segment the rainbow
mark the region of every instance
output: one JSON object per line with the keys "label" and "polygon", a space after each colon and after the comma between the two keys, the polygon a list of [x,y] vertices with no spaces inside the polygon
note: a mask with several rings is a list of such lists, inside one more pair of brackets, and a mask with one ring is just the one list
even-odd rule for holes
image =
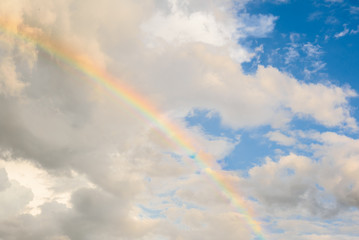
{"label": "rainbow", "polygon": [[225,196],[229,199],[231,203],[236,209],[245,219],[255,235],[255,239],[265,239],[260,224],[254,219],[253,214],[246,205],[245,201],[237,192],[234,187],[222,172],[214,169],[210,164],[211,156],[202,151],[196,151],[193,143],[185,133],[171,121],[163,116],[159,111],[144,98],[123,83],[123,82],[111,75],[87,56],[76,51],[62,42],[53,38],[45,34],[40,31],[15,21],[0,19],[0,32],[10,35],[18,39],[34,44],[49,54],[57,57],[67,64],[78,70],[125,102],[139,113],[143,117],[148,120],[159,129],[179,147],[184,150],[189,157],[194,160],[201,170],[204,170]]}

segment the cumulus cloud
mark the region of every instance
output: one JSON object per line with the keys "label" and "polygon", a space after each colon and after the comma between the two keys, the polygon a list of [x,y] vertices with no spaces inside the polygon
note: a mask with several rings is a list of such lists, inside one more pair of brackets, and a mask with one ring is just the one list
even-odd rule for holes
{"label": "cumulus cloud", "polygon": [[359,189],[357,185],[358,179],[357,175],[353,173],[356,172],[358,168],[358,159],[359,155],[358,150],[358,140],[345,136],[330,132],[326,132],[320,136],[319,141],[323,144],[314,145],[313,148],[317,151],[316,155],[322,158],[323,164],[328,170],[321,173],[324,179],[321,184],[329,191],[336,196],[338,203],[344,206],[352,206],[359,207]]}
{"label": "cumulus cloud", "polygon": [[158,37],[168,42],[184,43],[191,42],[201,42],[217,46],[221,46],[232,40],[236,31],[235,24],[230,22],[226,25],[216,21],[215,16],[211,13],[200,11],[186,13],[183,8],[180,8],[178,1],[170,1],[170,12],[166,15],[160,12],[155,15],[142,26],[144,31],[156,37]]}
{"label": "cumulus cloud", "polygon": [[[307,139],[311,139],[315,141],[309,145],[313,153],[313,157],[307,157],[298,155],[291,153],[288,155],[280,156],[278,162],[268,158],[264,164],[253,168],[249,172],[249,177],[244,181],[248,181],[253,195],[270,208],[277,208],[286,211],[289,209],[292,215],[295,208],[299,211],[305,209],[311,214],[329,217],[354,207],[358,207],[358,198],[359,194],[357,186],[357,175],[353,173],[357,171],[358,151],[358,140],[346,136],[331,132],[313,133],[305,134]],[[266,135],[271,137],[273,141],[279,141],[274,136],[279,135],[272,133]]]}

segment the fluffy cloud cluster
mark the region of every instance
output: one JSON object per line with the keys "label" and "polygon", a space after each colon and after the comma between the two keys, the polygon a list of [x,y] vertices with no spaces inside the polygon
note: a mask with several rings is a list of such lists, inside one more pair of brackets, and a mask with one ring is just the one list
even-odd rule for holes
{"label": "fluffy cloud cluster", "polygon": [[[327,127],[357,128],[356,121],[350,114],[349,98],[357,95],[352,89],[337,86],[301,82],[275,68],[259,66],[256,73],[250,76],[243,73],[240,63],[249,61],[256,52],[237,43],[249,37],[263,37],[274,29],[276,17],[269,15],[251,15],[244,12],[246,1],[195,0],[189,1],[159,0],[83,1],[3,0],[0,4],[1,25],[11,22],[15,32],[28,31],[42,33],[67,44],[91,57],[96,63],[143,95],[165,115],[182,128],[184,133],[196,141],[198,148],[214,156],[213,164],[228,176],[233,184],[244,184],[241,188],[260,202],[244,199],[247,205],[265,209],[275,206],[283,208],[306,210],[313,214],[328,216],[359,205],[357,179],[358,140],[331,133],[318,134],[312,147],[314,158],[289,154],[276,162],[271,160],[250,170],[248,180],[231,172],[222,170],[219,161],[227,156],[239,142],[225,137],[210,136],[198,127],[189,127],[183,118],[194,109],[204,109],[219,115],[224,125],[236,129],[270,126],[275,130],[266,136],[289,147],[297,141],[280,133],[278,129],[287,129],[293,118],[311,119]],[[54,55],[44,52],[33,43],[15,35],[0,30],[0,148],[1,152],[0,187],[1,210],[0,225],[0,239],[49,239],[53,240],[84,239],[201,239],[253,239],[253,234],[242,214],[235,211],[230,202],[186,154],[126,104]],[[236,17],[237,12],[245,13]]]}
{"label": "fluffy cloud cluster", "polygon": [[[267,206],[268,215],[274,218],[271,222],[277,229],[288,230],[284,235],[275,236],[280,239],[290,236],[297,236],[293,239],[335,239],[355,239],[357,233],[354,229],[357,221],[356,212],[348,214],[358,208],[359,198],[357,170],[358,172],[358,140],[332,132],[301,132],[291,133],[291,138],[279,132],[270,132],[266,136],[282,145],[290,146],[295,142],[307,142],[307,144],[298,144],[300,148],[310,152],[311,156],[298,155],[293,153],[279,156],[277,160],[267,158],[264,164],[250,169],[248,178],[242,178],[242,185],[247,187],[248,194]],[[308,225],[320,227],[321,223],[318,219],[325,219],[328,225],[315,230]],[[296,230],[289,227],[291,222],[301,227]],[[355,236],[346,236],[347,232],[352,232]],[[342,217],[336,220],[337,215]],[[316,235],[311,234],[316,231]],[[311,236],[307,236],[310,232]]]}

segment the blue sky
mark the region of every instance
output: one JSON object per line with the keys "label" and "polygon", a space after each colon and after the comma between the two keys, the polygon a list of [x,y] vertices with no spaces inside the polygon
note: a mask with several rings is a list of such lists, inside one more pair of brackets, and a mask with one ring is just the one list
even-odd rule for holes
{"label": "blue sky", "polygon": [[[344,87],[348,87],[358,92],[359,88],[359,70],[356,59],[359,55],[359,4],[355,1],[293,1],[282,2],[260,1],[249,2],[244,10],[237,11],[240,19],[243,14],[251,14],[271,15],[276,17],[274,30],[264,36],[250,36],[238,42],[251,49],[262,48],[257,55],[249,61],[241,64],[246,74],[255,74],[259,65],[273,66],[305,83],[315,83],[332,84]],[[233,139],[240,134],[240,142],[228,156],[221,160],[225,169],[238,171],[244,176],[248,176],[248,170],[254,166],[263,164],[265,157],[271,157],[278,160],[278,152],[285,155],[290,152],[309,157],[314,157],[313,152],[290,146],[284,146],[274,142],[265,137],[266,133],[272,130],[269,126],[247,130],[243,129],[234,130],[223,125],[219,115],[208,115],[208,111],[198,110],[192,113],[186,119],[189,124],[201,126],[206,133],[218,136],[226,136]],[[325,127],[312,119],[297,117],[290,122],[290,129],[301,131],[311,130],[321,132],[334,131],[354,138],[358,138],[358,132],[338,127]],[[359,115],[358,98],[354,97],[349,100],[351,107],[351,113],[357,120]],[[302,139],[302,143],[308,145],[317,143],[309,139]],[[337,201],[332,199],[327,201]]]}
{"label": "blue sky", "polygon": [[[359,125],[359,69],[356,64],[359,54],[359,1],[340,0],[145,0],[59,1],[37,0],[1,0],[0,8],[0,207],[0,239],[95,240],[107,239],[152,240],[164,239],[249,240],[357,240],[359,236]],[[148,107],[123,101],[123,91],[112,83],[127,86],[158,111],[152,113],[155,119],[165,119],[177,129],[178,136],[162,130],[144,112]],[[45,39],[55,42],[71,61],[65,61],[56,51],[43,49]],[[111,79],[112,91],[98,83]],[[75,64],[100,77],[96,81]],[[257,221],[262,230],[258,232],[251,219]]]}
{"label": "blue sky", "polygon": [[[292,74],[297,78],[305,81],[316,82],[324,82],[328,81],[337,85],[347,85],[357,90],[359,87],[358,82],[359,71],[355,64],[355,60],[359,54],[357,43],[359,39],[358,30],[359,19],[358,12],[358,1],[288,1],[288,3],[279,4],[274,4],[269,1],[265,3],[259,1],[255,1],[249,7],[247,11],[260,14],[272,14],[278,17],[274,31],[265,38],[261,39],[253,39],[253,44],[263,44],[264,51],[260,58],[261,63],[265,65],[269,64],[277,67]],[[292,44],[291,33],[293,37],[296,45],[294,61],[286,64],[285,60],[288,56]],[[316,49],[317,53],[310,57],[303,47],[307,44],[311,44]],[[357,99],[352,99],[354,115],[358,118]],[[247,63],[243,65],[250,71],[254,69],[257,64],[252,65]],[[313,64],[316,62],[326,65],[317,70]],[[305,69],[316,72],[312,74],[306,74]],[[275,50],[280,49],[278,53]],[[272,56],[273,53],[278,56]]]}
{"label": "blue sky", "polygon": [[[357,31],[359,24],[359,4],[355,1],[297,1],[293,0],[284,2],[262,1],[255,1],[249,2],[244,10],[238,11],[239,18],[242,14],[253,14],[272,15],[276,17],[274,30],[262,37],[251,36],[239,42],[252,49],[262,46],[262,51],[250,61],[242,63],[242,67],[247,74],[252,74],[257,70],[258,64],[266,66],[273,66],[293,76],[298,80],[309,83],[316,83],[333,84],[341,86],[347,86],[358,92],[359,86],[359,70],[356,61],[359,55],[359,35]],[[272,154],[274,149],[280,147],[263,139],[263,135],[269,130],[268,128],[256,129],[252,131],[234,130],[222,126],[219,115],[208,117],[206,111],[196,111],[194,115],[187,118],[188,123],[192,125],[200,125],[207,133],[215,135],[222,135],[234,137],[238,134],[242,136],[241,142],[233,153],[225,159],[226,167],[230,169],[236,169],[247,168],[262,161],[265,156]],[[322,132],[329,130],[311,119],[292,119],[291,127],[297,129],[315,129]],[[352,115],[359,118],[358,98],[350,98]],[[348,135],[358,137],[357,132],[347,131],[335,127],[334,131],[345,131]]]}

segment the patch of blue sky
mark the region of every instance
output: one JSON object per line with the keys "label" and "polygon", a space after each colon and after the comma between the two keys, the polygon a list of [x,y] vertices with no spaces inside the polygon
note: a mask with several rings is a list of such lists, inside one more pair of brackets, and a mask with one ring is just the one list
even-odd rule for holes
{"label": "patch of blue sky", "polygon": [[270,231],[270,233],[275,234],[282,234],[286,232],[284,229],[280,228],[279,229],[277,225],[276,224],[278,223],[274,222],[270,222],[270,220],[267,221],[271,223],[266,226],[266,231]]}
{"label": "patch of blue sky", "polygon": [[169,151],[163,153],[171,157],[171,159],[175,160],[176,162],[182,165],[184,164],[183,159],[181,155],[173,152],[167,152]]}
{"label": "patch of blue sky", "polygon": [[289,124],[290,128],[293,129],[301,129],[305,130],[316,129],[314,130],[320,132],[333,131],[338,131],[342,129],[341,127],[327,127],[316,121],[312,118],[305,116],[294,116]]}
{"label": "patch of blue sky", "polygon": [[187,201],[185,201],[178,197],[174,196],[171,200],[173,204],[174,202],[178,207],[182,207],[188,209],[193,209],[204,210],[204,207],[202,207],[194,203]]}
{"label": "patch of blue sky", "polygon": [[[273,30],[264,36],[250,36],[244,39],[240,40],[240,44],[252,49],[262,46],[261,50],[256,52],[257,56],[250,62],[242,64],[243,69],[248,73],[255,72],[259,64],[266,66],[273,66],[301,81],[317,83],[334,84],[343,87],[347,85],[359,93],[359,69],[356,64],[359,56],[359,1],[344,1],[340,3],[330,3],[323,0],[314,1],[304,0],[292,0],[279,4],[273,4],[277,1],[265,1],[259,0],[248,3],[246,10],[237,14],[240,19],[242,13],[252,15],[259,14],[278,17],[275,21],[275,26]],[[211,114],[209,118],[207,110],[196,110],[185,119],[189,125],[201,126],[205,133],[216,136],[223,136],[234,139],[240,134],[240,142],[231,153],[222,160],[225,169],[232,170],[247,170],[254,166],[262,163],[267,156],[274,158],[280,154],[284,155],[290,152],[300,155],[311,157],[311,152],[304,148],[299,148],[295,146],[284,146],[269,140],[265,134],[272,130],[269,126],[248,130],[235,130],[222,126],[219,115]],[[310,118],[296,115],[290,123],[290,130],[314,130],[320,133],[330,131],[356,138],[359,133],[343,127],[326,127]],[[351,98],[349,101],[353,116],[359,120],[359,98]],[[316,142],[312,139],[306,138],[300,138],[300,144],[308,146]]]}
{"label": "patch of blue sky", "polygon": [[288,216],[288,220],[300,220],[309,222],[318,223],[324,222],[328,224],[333,224],[341,222],[338,218],[334,219],[332,218],[326,219],[322,219],[321,217],[310,215],[312,216],[298,215],[293,215],[289,217]]}
{"label": "patch of blue sky", "polygon": [[[262,45],[264,50],[257,52],[257,57],[250,62],[242,64],[243,69],[249,73],[256,71],[258,64],[266,66],[270,65],[290,74],[299,80],[314,82],[329,82],[340,86],[349,85],[359,93],[359,69],[357,66],[357,60],[359,56],[359,1],[344,1],[341,3],[332,3],[322,0],[313,1],[305,0],[292,0],[281,4],[272,4],[276,1],[252,1],[247,6],[246,13],[254,14],[273,15],[277,17],[273,31],[262,38],[254,37],[243,39],[241,43],[252,49]],[[354,106],[359,106],[359,98],[354,98],[349,101]],[[358,109],[354,107],[354,111],[353,115],[358,119],[359,115]],[[239,11],[238,15],[243,14]]]}
{"label": "patch of blue sky", "polygon": [[323,192],[325,190],[324,187],[320,186],[322,185],[316,184],[315,185],[316,189],[318,189],[318,190]]}
{"label": "patch of blue sky", "polygon": [[197,126],[199,125],[206,134],[209,134],[215,136],[226,136],[224,137],[235,139],[236,135],[236,131],[230,128],[224,126],[221,122],[220,116],[217,114],[212,114],[209,110],[201,109],[194,109],[190,114],[186,116],[185,120],[188,124],[190,126]]}
{"label": "patch of blue sky", "polygon": [[165,192],[158,195],[158,196],[162,198],[169,197],[173,197],[175,194],[177,190],[170,190],[172,191]]}
{"label": "patch of blue sky", "polygon": [[295,170],[290,168],[287,168],[286,170],[286,174],[287,176],[291,176],[295,175]]}
{"label": "patch of blue sky", "polygon": [[[278,145],[269,143],[269,140],[263,134],[267,132],[265,128],[250,132],[246,131],[241,131],[240,134],[241,135],[240,142],[231,153],[222,160],[223,161],[224,169],[229,170],[241,170],[245,177],[245,175],[247,170],[257,165],[261,165],[265,160],[266,156],[274,157]],[[286,151],[283,148],[282,151]]]}
{"label": "patch of blue sky", "polygon": [[[318,144],[317,140],[310,138],[305,138],[298,136],[293,136],[300,142],[300,147],[296,144],[287,146],[272,141],[265,135],[271,131],[276,131],[267,126],[247,130],[241,129],[236,131],[222,126],[220,116],[213,114],[208,115],[208,111],[202,110],[194,110],[192,114],[186,117],[187,124],[190,126],[200,126],[205,133],[214,136],[224,136],[235,140],[238,135],[240,135],[240,140],[232,152],[223,159],[219,159],[220,162],[225,170],[238,170],[245,176],[250,168],[264,163],[266,157],[270,157],[275,161],[279,159],[279,157],[291,153],[308,157],[313,157],[313,153],[309,147],[312,144]],[[358,134],[354,133],[348,132],[344,129],[339,127],[328,128],[314,121],[313,119],[298,116],[293,118],[290,124],[290,128],[294,131],[298,130],[305,131],[311,130],[320,133],[330,131],[339,133],[339,134],[344,132],[348,136],[354,136]],[[291,134],[283,132],[286,136]],[[303,148],[301,146],[308,146]]]}
{"label": "patch of blue sky", "polygon": [[[265,38],[252,38],[243,40],[249,42],[251,49],[263,44],[263,53],[258,52],[259,56],[248,63],[243,63],[243,68],[248,72],[254,72],[259,64],[267,66],[271,65],[280,69],[294,76],[299,80],[315,82],[322,82],[335,84],[341,86],[347,85],[359,93],[359,69],[357,66],[357,60],[359,56],[359,1],[345,1],[342,3],[334,3],[330,4],[323,1],[299,1],[292,0],[287,3],[281,4],[272,4],[268,2],[265,3],[257,1],[249,4],[248,12],[256,14],[272,14],[279,17],[276,21],[276,25],[272,33]],[[359,120],[359,97],[348,99],[352,109],[352,115]],[[325,131],[320,125],[313,126],[311,121],[302,121],[293,121],[302,125],[311,125],[311,127],[321,128]],[[348,133],[353,135],[357,137],[356,133]],[[342,129],[335,129],[341,132]]]}
{"label": "patch of blue sky", "polygon": [[[344,230],[348,229],[346,227],[351,225],[355,225],[355,221],[350,221],[347,219],[344,220],[339,218],[334,218],[336,219],[331,218],[325,219],[314,217],[308,217],[298,216],[300,215],[289,218],[292,220],[298,220],[303,221],[309,223],[311,223],[312,226],[316,226],[320,228],[329,227],[330,225],[330,230],[328,231],[333,231],[331,232],[336,233],[332,236],[338,235],[336,239],[341,239],[341,235],[355,237],[359,236],[359,234],[357,233],[349,233]],[[278,229],[277,223],[278,222],[271,218],[268,219],[270,223],[267,231],[269,231],[274,234],[278,234],[286,232],[286,230],[279,228]],[[312,228],[309,228],[305,233],[305,231],[299,235],[302,236],[305,240],[307,235],[308,236],[313,235]]]}
{"label": "patch of blue sky", "polygon": [[[325,126],[311,118],[303,116],[294,116],[289,124],[291,129],[296,129],[305,131],[312,130],[313,130],[319,133],[330,132],[335,132],[338,134],[345,135],[349,137],[355,138],[359,138],[359,132],[355,131],[352,130],[354,129],[344,127],[342,126],[335,126],[331,127]],[[305,144],[309,144],[315,142],[315,140],[311,139],[301,139],[302,143]]]}
{"label": "patch of blue sky", "polygon": [[[352,233],[352,234],[345,231],[347,225],[348,226],[354,225],[356,224],[356,220],[348,218],[343,219],[339,217],[335,218],[327,218],[323,219],[322,217],[307,217],[298,215],[290,218],[290,219],[295,220],[300,220],[313,223],[313,225],[318,225],[323,227],[323,226],[327,225],[331,226],[331,230],[336,232],[334,233],[339,234],[344,234],[347,236],[359,236],[359,233]],[[314,233],[310,232],[308,233],[304,233],[301,235],[310,235]]]}
{"label": "patch of blue sky", "polygon": [[167,217],[163,214],[163,210],[153,209],[146,207],[142,205],[137,206],[142,210],[142,214],[141,212],[140,217],[147,218],[156,219],[161,218],[165,218]]}
{"label": "patch of blue sky", "polygon": [[239,130],[238,131],[225,127],[221,124],[221,120],[219,116],[214,114],[208,115],[208,111],[202,110],[194,110],[192,114],[186,117],[186,120],[189,126],[200,126],[206,134],[217,136],[224,136],[236,140],[237,135],[240,135],[240,142],[230,154],[219,161],[224,165],[224,169],[231,170],[247,170],[254,166],[263,162],[265,157],[273,153],[275,145],[268,144],[268,139],[262,136],[269,131],[270,127],[263,127],[256,129],[252,129],[251,131]]}
{"label": "patch of blue sky", "polygon": [[162,204],[174,203],[175,205],[189,209],[194,209],[192,208],[199,209],[204,209],[202,208],[197,206],[197,205],[187,201],[184,201],[180,198],[176,196],[176,194],[179,189],[174,189],[176,190],[173,190],[165,192],[158,194],[158,198],[159,196],[162,200]]}
{"label": "patch of blue sky", "polygon": [[[172,191],[171,191],[160,194],[157,195],[162,199],[161,204],[166,205],[170,204],[174,204],[179,207],[182,207],[188,209],[193,209],[204,210],[204,208],[197,205],[197,204],[189,202],[190,201],[184,201],[180,198],[176,196],[176,190]],[[155,219],[162,218],[166,218],[166,216],[163,211],[165,210],[162,208],[159,209],[154,207],[151,207],[151,205],[147,206],[141,204],[137,206],[142,210],[142,212],[139,217],[146,218],[150,218]]]}

